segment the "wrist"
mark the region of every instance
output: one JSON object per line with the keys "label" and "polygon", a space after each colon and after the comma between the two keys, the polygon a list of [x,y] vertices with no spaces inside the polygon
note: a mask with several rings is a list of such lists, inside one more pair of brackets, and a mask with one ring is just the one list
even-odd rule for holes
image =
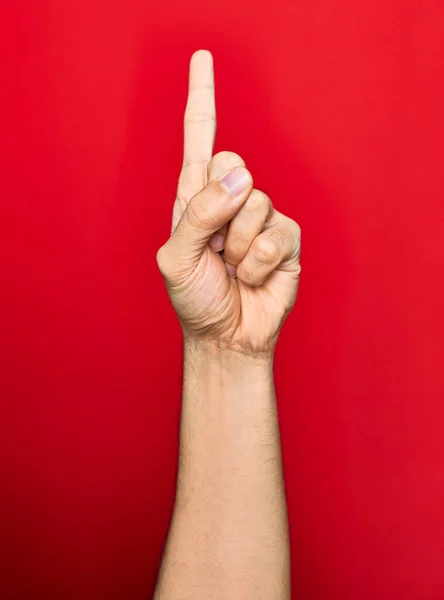
{"label": "wrist", "polygon": [[224,373],[243,378],[243,376],[250,378],[255,376],[273,378],[274,350],[264,351],[252,351],[237,347],[222,340],[204,340],[200,338],[184,335],[184,355],[185,365],[189,364],[198,363],[202,373],[207,372],[223,371]]}
{"label": "wrist", "polygon": [[242,347],[241,345],[221,339],[206,339],[184,333],[184,348],[185,352],[204,354],[211,358],[219,361],[233,363],[240,362],[244,364],[248,362],[256,364],[273,362],[274,358],[274,347],[266,350],[264,349],[259,350]]}

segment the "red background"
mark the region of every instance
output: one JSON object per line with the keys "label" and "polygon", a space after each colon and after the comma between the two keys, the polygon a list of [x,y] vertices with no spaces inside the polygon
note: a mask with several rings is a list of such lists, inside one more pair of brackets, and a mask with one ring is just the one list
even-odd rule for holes
{"label": "red background", "polygon": [[308,1],[227,0],[223,2],[115,0],[13,0],[3,5],[0,42],[2,59],[0,272],[1,380],[1,599],[137,599],[150,598],[173,500],[180,400],[181,347],[179,330],[155,263],[155,252],[167,237],[181,159],[182,132],[189,59],[195,48],[208,48],[214,53],[219,124],[216,150],[234,150],[244,157],[259,187],[269,193],[277,207],[298,220],[303,230],[302,279],[297,306],[283,332],[275,363],[291,524],[294,597],[305,600],[444,599],[444,377],[442,345],[444,337],[444,89],[444,9],[441,0]]}

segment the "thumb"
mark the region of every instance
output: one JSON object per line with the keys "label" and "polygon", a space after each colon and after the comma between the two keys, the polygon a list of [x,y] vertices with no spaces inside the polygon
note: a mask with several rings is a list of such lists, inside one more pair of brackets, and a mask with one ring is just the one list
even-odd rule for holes
{"label": "thumb", "polygon": [[248,198],[253,186],[253,180],[249,171],[243,167],[235,167],[211,182],[200,192],[191,199],[170,239],[160,249],[157,255],[157,259],[160,270],[165,277],[194,268],[200,258],[212,235],[232,219],[238,212]]}

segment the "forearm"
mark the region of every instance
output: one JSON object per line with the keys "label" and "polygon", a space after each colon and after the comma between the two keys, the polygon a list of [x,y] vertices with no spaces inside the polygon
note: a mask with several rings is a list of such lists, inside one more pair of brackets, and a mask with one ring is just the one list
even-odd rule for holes
{"label": "forearm", "polygon": [[183,403],[182,409],[178,484],[174,514],[156,595],[157,600],[229,598],[233,600],[270,599],[277,600],[290,598],[288,528],[271,357],[245,357],[210,347],[187,343],[185,347]]}

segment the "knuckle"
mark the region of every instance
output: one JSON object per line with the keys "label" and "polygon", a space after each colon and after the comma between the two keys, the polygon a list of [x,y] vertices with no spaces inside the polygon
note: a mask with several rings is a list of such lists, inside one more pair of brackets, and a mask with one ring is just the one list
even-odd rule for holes
{"label": "knuckle", "polygon": [[301,228],[299,224],[296,221],[292,220],[292,224],[293,236],[296,238],[300,239],[301,237]]}
{"label": "knuckle", "polygon": [[276,260],[278,253],[276,245],[271,238],[259,237],[256,241],[254,246],[253,255],[256,262],[261,265],[269,265],[273,264]]}
{"label": "knuckle", "polygon": [[222,151],[216,154],[215,154],[211,162],[225,164],[229,166],[245,166],[245,163],[241,157],[236,153],[229,151]]}
{"label": "knuckle", "polygon": [[196,112],[189,114],[185,117],[184,122],[185,126],[192,124],[198,123],[215,122],[216,118],[215,114],[207,112]]}
{"label": "knuckle", "polygon": [[[182,165],[182,173],[191,167],[201,167],[202,173],[205,170],[208,164],[208,159],[207,157],[199,158],[192,157],[190,158],[184,158]],[[181,176],[178,183],[182,183],[183,176]]]}
{"label": "knuckle", "polygon": [[279,223],[288,230],[292,238],[299,238],[301,234],[301,229],[299,225],[296,221],[285,215],[280,215]]}
{"label": "knuckle", "polygon": [[243,250],[249,243],[247,236],[241,231],[229,231],[227,238],[227,244],[232,250],[237,251]]}
{"label": "knuckle", "polygon": [[242,259],[246,252],[249,246],[250,241],[245,234],[241,231],[229,231],[226,241],[225,248],[225,255],[238,262]]}
{"label": "knuckle", "polygon": [[228,171],[234,167],[240,166],[245,167],[245,163],[241,157],[237,154],[233,152],[226,151],[222,151],[214,155],[210,162],[208,164],[207,171],[208,179],[211,181],[215,179],[227,171]]}
{"label": "knuckle", "polygon": [[242,265],[237,267],[237,278],[247,285],[251,287],[255,287],[261,285],[261,277],[258,277],[258,274],[254,272],[254,268],[253,270],[246,268]]}
{"label": "knuckle", "polygon": [[241,265],[242,266],[237,266],[237,273],[236,271],[237,278],[246,283],[250,283],[252,279],[252,274],[250,270]]}
{"label": "knuckle", "polygon": [[283,256],[292,262],[299,259],[301,244],[301,229],[298,223],[285,215],[280,215],[277,226],[270,230],[270,237],[275,240]]}
{"label": "knuckle", "polygon": [[162,275],[166,276],[169,270],[168,267],[169,262],[168,257],[168,251],[164,244],[163,246],[161,246],[157,252],[156,257],[157,264],[160,271]]}
{"label": "knuckle", "polygon": [[271,202],[270,198],[263,192],[257,189],[253,189],[250,195],[245,204],[245,209],[257,211],[255,210],[261,209],[268,213],[268,208]]}
{"label": "knuckle", "polygon": [[299,256],[301,248],[301,228],[296,221],[291,221],[291,241],[294,248],[293,251],[292,256],[295,257]]}
{"label": "knuckle", "polygon": [[287,243],[291,241],[293,237],[293,235],[289,228],[285,227],[274,229],[274,230],[270,232],[270,237],[276,241],[278,245],[282,247],[287,245]]}

